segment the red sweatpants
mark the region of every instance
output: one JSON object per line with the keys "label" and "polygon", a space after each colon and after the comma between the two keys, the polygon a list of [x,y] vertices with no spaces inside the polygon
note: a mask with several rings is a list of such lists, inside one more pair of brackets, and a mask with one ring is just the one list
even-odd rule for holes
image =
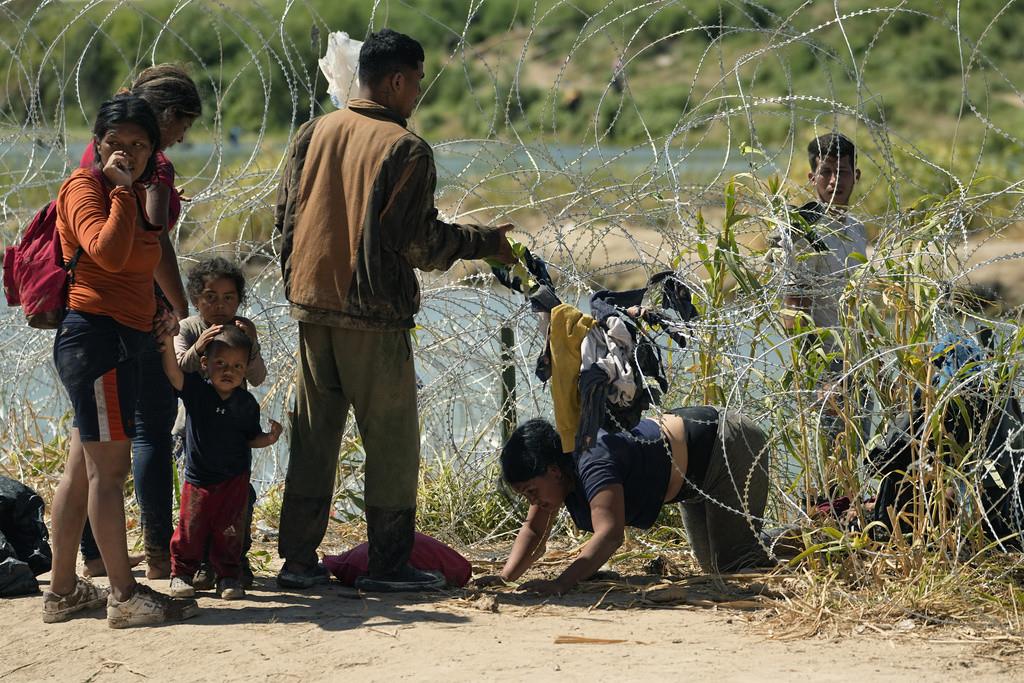
{"label": "red sweatpants", "polygon": [[217,578],[239,578],[241,573],[242,546],[245,535],[244,530],[249,494],[249,472],[210,486],[197,486],[185,481],[182,488],[180,506],[180,519],[170,543],[172,576],[193,578],[204,558],[205,550],[209,547],[209,558]]}

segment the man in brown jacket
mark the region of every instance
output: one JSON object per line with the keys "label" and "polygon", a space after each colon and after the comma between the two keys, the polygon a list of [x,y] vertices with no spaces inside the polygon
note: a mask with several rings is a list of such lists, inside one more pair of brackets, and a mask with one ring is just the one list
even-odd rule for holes
{"label": "man in brown jacket", "polygon": [[332,503],[339,450],[350,405],[353,409],[365,451],[365,499],[369,546],[369,574],[356,585],[367,590],[418,590],[444,584],[434,575],[415,570],[407,564],[413,542],[420,439],[410,330],[421,301],[415,269],[445,270],[457,260],[493,257],[508,264],[515,259],[505,234],[512,226],[489,227],[445,223],[438,219],[434,203],[436,171],[430,146],[405,127],[419,96],[425,55],[418,41],[386,28],[366,38],[359,55],[360,98],[352,99],[344,109],[314,119],[299,128],[290,149],[279,191],[276,224],[283,237],[282,263],[285,292],[299,326],[299,362],[289,461],[280,521],[279,554],[285,561],[277,581],[284,588],[306,588],[326,579],[316,552],[324,536]]}

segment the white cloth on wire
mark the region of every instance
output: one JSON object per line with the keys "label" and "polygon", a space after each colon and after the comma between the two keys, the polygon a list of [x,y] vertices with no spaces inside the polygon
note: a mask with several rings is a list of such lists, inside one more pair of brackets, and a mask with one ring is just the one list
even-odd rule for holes
{"label": "white cloth on wire", "polygon": [[319,66],[321,71],[327,79],[327,90],[334,105],[340,109],[345,107],[348,100],[357,95],[360,85],[358,75],[358,59],[362,41],[351,39],[347,33],[339,31],[330,33],[328,37],[328,44],[324,57],[319,59]]}
{"label": "white cloth on wire", "polygon": [[630,361],[633,353],[633,341],[628,329],[622,320],[614,316],[610,316],[600,325],[595,325],[581,344],[581,372],[595,365],[603,370],[609,379],[608,401],[614,405],[629,406],[636,395],[637,387],[636,377]]}

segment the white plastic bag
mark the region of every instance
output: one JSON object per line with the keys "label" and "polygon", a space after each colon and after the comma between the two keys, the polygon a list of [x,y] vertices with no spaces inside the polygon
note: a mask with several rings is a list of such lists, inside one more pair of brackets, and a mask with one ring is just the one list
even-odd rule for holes
{"label": "white plastic bag", "polygon": [[363,42],[351,39],[347,32],[331,32],[328,37],[328,44],[324,57],[319,59],[319,66],[327,81],[327,91],[334,105],[339,109],[345,107],[348,100],[357,95],[359,89],[358,68],[358,55]]}

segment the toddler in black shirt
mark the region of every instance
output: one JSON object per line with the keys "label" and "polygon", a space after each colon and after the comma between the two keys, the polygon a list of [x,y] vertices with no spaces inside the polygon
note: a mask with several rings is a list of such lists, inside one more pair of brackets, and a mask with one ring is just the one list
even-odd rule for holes
{"label": "toddler in black shirt", "polygon": [[171,595],[183,597],[194,595],[193,579],[209,547],[209,558],[217,577],[217,592],[222,599],[237,599],[246,595],[240,581],[242,549],[248,497],[252,449],[269,446],[277,441],[283,429],[278,422],[270,419],[270,431],[264,433],[260,425],[260,409],[256,398],[242,387],[248,365],[252,341],[243,331],[234,326],[226,327],[207,345],[201,363],[207,378],[198,373],[184,373],[179,366],[170,336],[163,338],[163,366],[169,381],[181,397],[186,409],[185,474],[180,503],[180,520],[171,542]]}

